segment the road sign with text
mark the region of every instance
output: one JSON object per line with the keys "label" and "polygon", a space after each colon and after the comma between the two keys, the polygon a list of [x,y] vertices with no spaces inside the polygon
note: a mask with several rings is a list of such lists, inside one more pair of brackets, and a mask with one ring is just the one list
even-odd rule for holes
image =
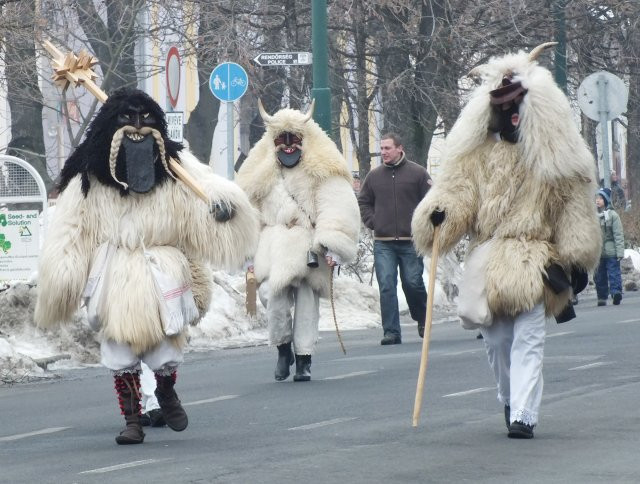
{"label": "road sign with text", "polygon": [[308,52],[281,52],[277,53],[261,53],[254,58],[254,62],[261,66],[305,65],[308,65],[312,63],[312,54]]}

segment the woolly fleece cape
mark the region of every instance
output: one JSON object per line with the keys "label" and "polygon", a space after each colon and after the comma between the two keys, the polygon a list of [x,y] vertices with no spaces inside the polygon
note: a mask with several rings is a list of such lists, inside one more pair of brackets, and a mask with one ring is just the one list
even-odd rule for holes
{"label": "woolly fleece cape", "polygon": [[[180,153],[181,164],[200,184],[212,201],[228,201],[235,209],[235,216],[228,222],[216,222],[207,205],[182,183],[169,180],[147,193],[121,196],[118,190],[91,179],[91,187],[86,198],[82,195],[79,176],[73,179],[60,196],[41,254],[38,282],[39,293],[34,316],[36,323],[45,327],[69,320],[78,307],[98,246],[107,241],[118,247],[106,273],[104,295],[106,301],[99,316],[104,337],[129,345],[138,354],[154,347],[166,337],[159,316],[159,308],[149,265],[144,254],[145,250],[154,255],[161,270],[174,278],[182,285],[192,285],[197,308],[202,316],[209,306],[211,287],[208,263],[217,268],[237,267],[254,253],[258,232],[257,215],[246,196],[235,184],[216,175],[186,150]],[[171,339],[180,346],[186,341],[183,333]]]}
{"label": "woolly fleece cape", "polygon": [[[543,282],[546,267],[555,261],[569,273],[573,265],[589,271],[598,263],[601,240],[593,199],[595,192],[595,163],[575,124],[569,102],[553,80],[549,71],[529,60],[523,52],[492,60],[481,68],[483,82],[463,110],[447,139],[441,170],[433,186],[414,213],[412,227],[416,247],[423,253],[429,252],[433,243],[434,229],[429,217],[434,210],[445,210],[445,218],[440,231],[439,242],[441,250],[448,251],[465,235],[469,235],[473,246],[489,239],[494,239],[485,274],[489,307],[493,315],[514,316],[544,302],[547,315],[557,315],[568,302],[570,290],[555,295]],[[491,113],[489,91],[498,87],[503,77],[510,74],[528,90],[520,109],[520,140],[515,144],[497,140],[488,130]]]}
{"label": "woolly fleece cape", "polygon": [[[262,228],[254,263],[256,277],[259,282],[268,280],[271,292],[278,293],[290,285],[295,285],[304,279],[323,296],[327,296],[329,284],[329,268],[324,259],[325,249],[334,252],[347,264],[356,257],[360,223],[359,210],[352,186],[352,180],[345,161],[335,145],[319,126],[312,119],[304,122],[305,116],[297,110],[283,109],[273,115],[261,140],[253,147],[238,173],[237,182],[243,188],[260,212]],[[294,168],[283,168],[277,160],[274,139],[285,130],[302,136],[303,153],[301,161]],[[319,256],[319,268],[307,268],[307,250],[314,250]]]}

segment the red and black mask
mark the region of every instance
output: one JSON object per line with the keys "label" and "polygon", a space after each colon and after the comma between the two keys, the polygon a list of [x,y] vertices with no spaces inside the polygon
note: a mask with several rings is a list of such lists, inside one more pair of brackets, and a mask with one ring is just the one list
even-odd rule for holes
{"label": "red and black mask", "polygon": [[514,82],[508,77],[504,77],[500,87],[490,92],[490,102],[492,106],[492,115],[489,128],[492,132],[499,133],[502,139],[511,143],[515,143],[518,141],[520,118],[519,108],[527,92],[522,86],[519,81]]}
{"label": "red and black mask", "polygon": [[302,153],[302,138],[294,133],[288,132],[283,132],[274,139],[274,143],[276,147],[276,154],[279,161],[285,168],[292,168],[297,165],[300,161]]}

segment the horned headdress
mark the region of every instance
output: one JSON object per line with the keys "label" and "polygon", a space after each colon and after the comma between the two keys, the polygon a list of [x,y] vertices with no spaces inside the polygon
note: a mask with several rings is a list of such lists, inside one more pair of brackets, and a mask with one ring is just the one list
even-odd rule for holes
{"label": "horned headdress", "polygon": [[531,173],[543,180],[551,181],[555,179],[575,176],[588,177],[593,175],[593,160],[576,124],[577,114],[572,108],[566,96],[555,82],[550,71],[537,63],[537,59],[544,50],[556,44],[549,42],[538,46],[529,53],[523,52],[492,58],[486,63],[471,70],[469,76],[480,80],[481,84],[476,88],[447,138],[447,157],[461,157],[473,151],[491,135],[495,103],[518,96],[518,131],[514,141],[519,145],[521,161]]}

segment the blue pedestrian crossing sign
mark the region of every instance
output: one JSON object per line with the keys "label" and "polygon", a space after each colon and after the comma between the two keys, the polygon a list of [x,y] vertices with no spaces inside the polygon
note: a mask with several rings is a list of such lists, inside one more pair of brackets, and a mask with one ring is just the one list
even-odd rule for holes
{"label": "blue pedestrian crossing sign", "polygon": [[221,101],[230,102],[237,100],[245,94],[248,86],[248,77],[246,72],[239,64],[231,62],[224,62],[215,67],[211,73],[209,83],[210,89],[214,96]]}

